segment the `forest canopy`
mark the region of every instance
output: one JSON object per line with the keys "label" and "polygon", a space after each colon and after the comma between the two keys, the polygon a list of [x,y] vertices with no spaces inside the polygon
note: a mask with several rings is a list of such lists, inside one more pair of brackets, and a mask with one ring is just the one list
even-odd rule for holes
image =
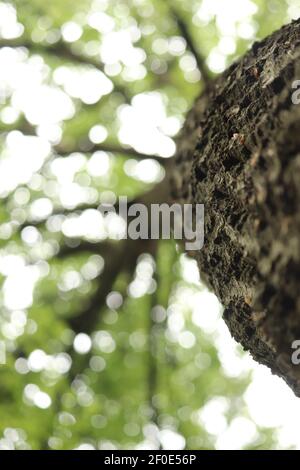
{"label": "forest canopy", "polygon": [[144,198],[162,182],[176,149],[176,138],[193,103],[207,83],[245,53],[251,45],[300,15],[299,0],[196,0],[188,1],[130,0],[16,0],[0,2],[0,354],[0,449],[68,450],[77,449],[259,449],[300,448],[299,432],[300,404],[285,384],[262,366],[258,366],[232,339],[222,319],[222,307],[199,275],[196,264],[173,239],[129,244],[119,236],[124,228],[118,216],[105,217],[96,209],[103,203],[115,203],[120,195],[132,200]]}

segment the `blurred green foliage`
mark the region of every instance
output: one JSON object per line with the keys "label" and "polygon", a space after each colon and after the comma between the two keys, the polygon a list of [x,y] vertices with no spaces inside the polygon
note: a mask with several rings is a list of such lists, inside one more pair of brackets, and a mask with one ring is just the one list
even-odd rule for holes
{"label": "blurred green foliage", "polygon": [[[136,95],[148,92],[160,93],[167,117],[174,117],[182,123],[185,115],[203,86],[187,44],[180,50],[170,46],[170,41],[182,35],[169,10],[169,2],[156,0],[51,0],[17,0],[2,3],[16,9],[18,22],[25,27],[23,33],[9,41],[27,44],[28,58],[41,57],[45,68],[43,82],[52,87],[58,67],[82,70],[90,67],[72,59],[72,54],[85,58],[109,76],[116,88],[91,104],[73,96],[74,117],[59,122],[62,135],[58,147],[66,151],[76,150],[81,154],[61,157],[56,146],[44,162],[24,183],[19,182],[1,195],[0,207],[1,337],[6,346],[6,363],[0,366],[0,443],[2,448],[71,449],[86,445],[101,449],[172,446],[175,441],[177,448],[198,449],[214,449],[222,429],[210,432],[200,413],[208,403],[221,404],[226,429],[237,416],[251,421],[243,395],[251,379],[248,373],[236,376],[227,373],[217,348],[215,331],[209,332],[195,323],[191,304],[179,301],[206,291],[204,286],[184,276],[184,269],[195,269],[171,240],[159,242],[156,253],[147,254],[148,246],[130,269],[122,264],[122,254],[117,248],[121,242],[95,239],[84,234],[73,239],[63,232],[61,223],[81,205],[64,206],[59,191],[60,180],[53,169],[55,160],[75,166],[72,182],[89,192],[85,205],[95,207],[107,191],[133,198],[146,193],[156,182],[134,176],[127,170],[132,159],[116,152],[109,154],[109,167],[104,174],[88,171],[92,152],[88,136],[92,126],[101,125],[107,129],[107,144],[118,145],[120,126],[119,110]],[[198,50],[206,58],[212,76],[244,53],[252,42],[267,35],[289,19],[292,2],[280,0],[248,0],[249,15],[238,17],[233,9],[226,16],[213,12],[222,3],[195,0],[171,2],[187,26]],[[99,56],[108,22],[113,22],[113,31],[132,30],[134,46],[145,53],[139,77],[127,79],[131,72],[123,63],[114,74]],[[11,308],[6,299],[7,266],[12,266],[13,275],[24,265],[36,267],[38,271],[32,303],[24,308]],[[5,161],[8,136],[16,129],[24,135],[42,132],[26,112],[19,111],[15,119],[7,119],[4,111],[14,107],[14,92],[10,91],[1,106],[1,160]],[[261,429],[254,423],[257,431],[243,448],[273,448],[276,444],[276,435],[272,429]],[[101,287],[108,279],[107,267],[118,255],[120,268],[109,287],[117,306],[101,298]],[[61,36],[65,23],[78,24],[81,32],[75,41],[67,41]],[[51,200],[51,213],[40,217],[34,205],[42,199]],[[92,12],[102,12],[107,21],[95,29],[88,20]],[[86,333],[84,315],[90,311],[92,302],[97,314],[92,326]],[[80,354],[72,342],[79,333],[84,344],[91,338],[85,353]],[[146,291],[136,290],[133,278],[148,281]],[[82,315],[81,329],[74,332],[71,320]],[[34,227],[34,242],[26,239],[26,227]],[[177,332],[169,326],[173,318],[181,324]],[[72,51],[68,57],[62,52],[61,43]],[[15,297],[20,296],[16,285]]]}

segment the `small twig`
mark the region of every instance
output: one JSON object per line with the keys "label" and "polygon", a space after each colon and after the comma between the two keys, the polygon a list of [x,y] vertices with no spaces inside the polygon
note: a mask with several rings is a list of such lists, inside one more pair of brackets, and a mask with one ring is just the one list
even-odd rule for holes
{"label": "small twig", "polygon": [[[152,413],[151,419],[154,424],[158,425],[158,420],[160,411],[155,401],[155,396],[158,392],[158,376],[159,378],[158,369],[158,357],[159,359],[158,342],[159,340],[158,335],[159,329],[155,323],[153,317],[153,308],[157,306],[157,294],[156,292],[152,295],[151,302],[151,309],[149,317],[148,346],[149,350],[148,363],[148,401],[149,407]],[[159,444],[159,448],[161,448],[160,443]]]}
{"label": "small twig", "polygon": [[139,152],[134,149],[130,147],[123,147],[118,145],[102,144],[94,144],[85,149],[75,148],[65,148],[65,149],[61,146],[57,146],[53,149],[57,152],[56,153],[62,156],[68,155],[72,153],[80,152],[85,153],[91,153],[97,151],[102,151],[106,152],[117,153],[132,157],[138,159],[153,159],[163,164],[169,159],[167,159],[159,155],[154,155],[148,154],[141,152]]}

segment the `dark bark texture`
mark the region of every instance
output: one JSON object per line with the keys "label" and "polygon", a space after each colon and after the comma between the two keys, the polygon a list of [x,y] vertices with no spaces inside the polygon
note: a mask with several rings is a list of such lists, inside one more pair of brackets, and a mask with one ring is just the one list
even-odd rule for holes
{"label": "dark bark texture", "polygon": [[224,318],[232,335],[259,362],[267,366],[289,384],[296,394],[300,397],[300,365],[292,365],[292,343],[300,338],[300,105],[293,104],[292,96],[295,91],[292,86],[295,80],[300,80],[300,19],[278,31],[260,43],[256,43],[241,61],[233,65],[221,76],[214,81],[197,101],[189,114],[179,141],[175,167],[171,174],[172,198],[183,203],[203,203],[205,207],[205,243],[201,251],[194,253],[202,276],[224,305]]}

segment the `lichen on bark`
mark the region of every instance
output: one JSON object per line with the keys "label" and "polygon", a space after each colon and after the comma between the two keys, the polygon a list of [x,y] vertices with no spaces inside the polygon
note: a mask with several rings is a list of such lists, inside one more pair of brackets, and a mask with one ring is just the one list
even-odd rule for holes
{"label": "lichen on bark", "polygon": [[293,82],[300,79],[300,20],[296,20],[259,43],[255,43],[248,53],[213,82],[196,102],[188,116],[178,144],[176,163],[171,173],[172,197],[182,203],[201,203],[205,205],[205,241],[203,249],[194,254],[202,275],[224,306],[224,318],[232,335],[259,362],[271,368],[272,372],[284,378],[298,396],[300,396],[300,366],[293,365],[291,359],[293,341],[300,338],[300,105],[292,104]]}

